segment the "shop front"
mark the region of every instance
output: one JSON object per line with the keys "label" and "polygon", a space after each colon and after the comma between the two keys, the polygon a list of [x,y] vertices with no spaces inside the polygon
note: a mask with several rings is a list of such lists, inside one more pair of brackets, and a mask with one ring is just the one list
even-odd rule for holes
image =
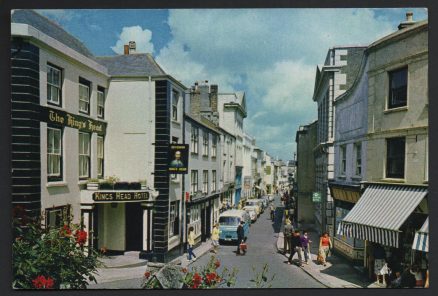
{"label": "shop front", "polygon": [[193,199],[189,200],[187,204],[187,222],[188,220],[187,228],[192,227],[194,228],[195,238],[195,243],[204,242],[211,236],[211,232],[214,224],[217,220],[219,215],[220,205],[220,194],[216,194],[208,196],[194,196]]}
{"label": "shop front", "polygon": [[414,186],[374,183],[372,184],[367,184],[365,191],[358,201],[338,225],[338,235],[344,236],[365,241],[364,250],[364,267],[368,274],[369,278],[376,279],[374,269],[376,263],[381,257],[388,265],[388,267],[394,271],[401,271],[415,263],[412,248],[416,231],[421,228],[427,217],[427,186]]}
{"label": "shop front", "polygon": [[84,229],[90,234],[87,244],[91,248],[99,250],[103,249],[111,253],[123,253],[127,251],[152,251],[152,209],[157,193],[150,190],[95,190],[81,190],[81,217]]}

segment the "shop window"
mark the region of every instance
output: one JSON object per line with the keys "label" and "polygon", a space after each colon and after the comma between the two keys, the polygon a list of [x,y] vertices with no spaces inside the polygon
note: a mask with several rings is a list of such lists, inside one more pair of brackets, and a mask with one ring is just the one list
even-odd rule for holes
{"label": "shop window", "polygon": [[203,193],[206,194],[208,193],[208,172],[209,171],[205,170],[203,172]]}
{"label": "shop window", "polygon": [[198,189],[198,171],[196,170],[192,170],[191,173],[191,195],[193,195],[197,193]]}
{"label": "shop window", "polygon": [[90,176],[90,134],[88,133],[84,133],[80,132],[79,135],[79,178],[82,179],[89,178]]}
{"label": "shop window", "polygon": [[361,176],[362,170],[362,160],[361,162],[362,154],[362,150],[361,143],[356,143],[355,145],[356,163],[355,173],[357,176]]}
{"label": "shop window", "polygon": [[346,171],[346,147],[347,146],[343,145],[341,146],[340,147],[340,154],[341,158],[340,169],[340,173],[341,175],[345,175]]}
{"label": "shop window", "polygon": [[404,68],[396,70],[389,72],[389,90],[388,109],[406,106],[407,104],[407,84],[408,68],[404,66]]}
{"label": "shop window", "polygon": [[89,109],[90,103],[90,89],[91,83],[83,78],[79,78],[79,112],[87,114],[90,114],[90,107]]}
{"label": "shop window", "polygon": [[104,138],[100,136],[98,136],[97,139],[97,150],[98,172],[98,176],[99,178],[103,178],[104,174]]}
{"label": "shop window", "polygon": [[105,102],[105,89],[101,87],[98,87],[97,96],[97,114],[98,118],[104,118]]}
{"label": "shop window", "polygon": [[61,87],[62,85],[62,72],[61,68],[55,66],[48,63],[47,68],[47,102],[48,104],[52,104],[57,106],[61,106],[62,104],[62,91]]}
{"label": "shop window", "polygon": [[62,151],[63,147],[62,142],[62,129],[51,127],[47,127],[47,169],[48,181],[58,181],[62,180],[62,172],[63,168],[62,163],[63,163],[62,158]]}
{"label": "shop window", "polygon": [[405,156],[405,137],[401,137],[399,138],[393,138],[387,139],[387,152],[386,173],[386,178],[404,178]]}
{"label": "shop window", "polygon": [[196,127],[192,126],[191,129],[191,153],[194,154],[198,154],[199,136],[199,129]]}
{"label": "shop window", "polygon": [[172,93],[172,120],[177,121],[178,121],[178,110],[179,94],[180,93],[175,90],[173,90]]}
{"label": "shop window", "polygon": [[209,135],[207,131],[203,131],[203,156],[208,156],[209,152]]}

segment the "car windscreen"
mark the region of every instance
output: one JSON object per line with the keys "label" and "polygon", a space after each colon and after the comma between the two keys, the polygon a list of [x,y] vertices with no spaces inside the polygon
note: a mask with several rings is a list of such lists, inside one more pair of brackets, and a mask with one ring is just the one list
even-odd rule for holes
{"label": "car windscreen", "polygon": [[252,206],[258,205],[257,204],[257,202],[255,201],[247,201],[246,204]]}
{"label": "car windscreen", "polygon": [[232,225],[230,226],[238,225],[240,222],[240,218],[238,217],[231,217],[223,216],[219,218],[219,224],[222,225]]}

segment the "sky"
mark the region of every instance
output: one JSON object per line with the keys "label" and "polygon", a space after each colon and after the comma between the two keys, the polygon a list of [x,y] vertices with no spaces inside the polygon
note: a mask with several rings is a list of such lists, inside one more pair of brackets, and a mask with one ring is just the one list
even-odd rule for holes
{"label": "sky", "polygon": [[245,91],[247,110],[247,117],[244,121],[244,130],[255,138],[257,145],[273,157],[285,160],[292,159],[296,150],[295,135],[299,126],[308,124],[317,119],[317,105],[312,99],[316,67],[324,62],[328,49],[340,45],[366,45],[396,30],[399,23],[405,20],[406,11],[413,11],[415,21],[427,19],[427,9],[420,8],[371,9],[367,8],[347,9],[270,9],[190,9],[82,10],[37,10],[42,14],[58,23],[67,31],[79,39],[96,56],[111,56],[123,53],[123,45],[132,40],[136,41],[138,52],[149,52],[166,72],[189,87],[196,81],[208,80],[210,84],[218,84],[220,92]]}

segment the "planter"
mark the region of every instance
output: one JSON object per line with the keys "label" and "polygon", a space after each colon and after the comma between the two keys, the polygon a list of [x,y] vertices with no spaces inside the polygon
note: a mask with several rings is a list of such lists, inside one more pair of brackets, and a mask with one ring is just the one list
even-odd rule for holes
{"label": "planter", "polygon": [[97,183],[92,182],[94,183],[87,183],[87,190],[98,190],[99,188],[99,183],[95,182]]}

